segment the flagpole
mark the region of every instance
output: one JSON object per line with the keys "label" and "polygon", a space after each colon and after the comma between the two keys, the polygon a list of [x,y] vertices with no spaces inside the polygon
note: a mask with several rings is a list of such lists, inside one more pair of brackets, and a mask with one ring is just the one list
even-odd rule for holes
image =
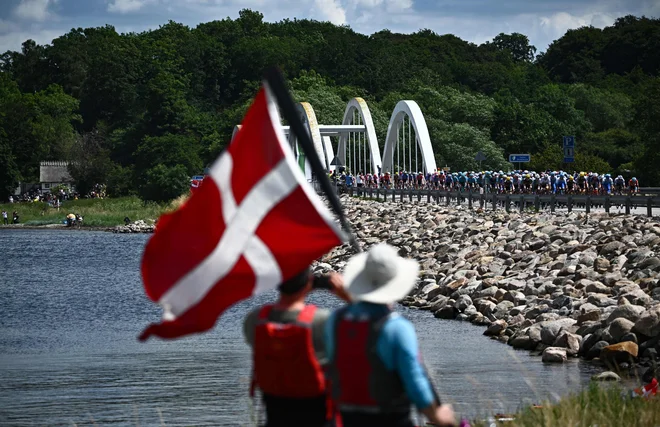
{"label": "flagpole", "polygon": [[351,247],[357,252],[361,252],[361,249],[355,238],[350,225],[347,220],[336,192],[334,192],[309,135],[305,128],[296,111],[294,102],[288,90],[283,76],[277,67],[271,67],[265,71],[265,78],[269,85],[272,92],[275,96],[283,116],[289,124],[291,130],[295,135],[311,167],[313,172],[320,184],[323,191],[327,197],[333,210],[339,219],[341,225],[347,235]]}

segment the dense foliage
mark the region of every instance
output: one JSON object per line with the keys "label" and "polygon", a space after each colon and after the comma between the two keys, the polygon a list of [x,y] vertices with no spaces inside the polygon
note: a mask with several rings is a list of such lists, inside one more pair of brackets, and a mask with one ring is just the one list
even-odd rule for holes
{"label": "dense foliage", "polygon": [[26,40],[20,52],[5,52],[0,59],[0,198],[21,181],[36,181],[39,160],[63,159],[76,160],[71,172],[81,190],[103,180],[113,196],[134,193],[153,200],[172,198],[185,188],[183,176],[198,173],[224,148],[258,88],[264,68],[275,63],[283,69],[297,100],[311,102],[321,123],[340,123],[347,100],[362,95],[369,102],[380,140],[384,140],[389,116],[397,100],[416,99],[425,114],[439,165],[458,170],[478,168],[473,156],[480,150],[489,157],[482,167],[507,169],[506,154],[532,152],[535,169],[562,167],[561,139],[564,134],[577,136],[577,162],[569,168],[638,174],[644,184],[660,184],[658,158],[660,151],[660,20],[626,16],[604,30],[588,27],[569,31],[538,57],[524,34],[500,34],[491,42],[477,46],[451,35],[439,35],[428,29],[404,36],[384,30],[367,37],[347,27],[307,20],[288,20],[266,24],[258,12],[243,10],[238,18],[200,24],[195,29],[173,22],[143,33],[118,34],[112,26],[74,29],[45,46]]}

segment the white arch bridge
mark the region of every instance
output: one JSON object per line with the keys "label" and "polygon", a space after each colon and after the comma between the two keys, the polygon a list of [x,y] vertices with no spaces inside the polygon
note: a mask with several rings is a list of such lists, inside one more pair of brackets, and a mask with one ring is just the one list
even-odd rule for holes
{"label": "white arch bridge", "polygon": [[[319,125],[313,106],[305,101],[297,104],[299,115],[310,135],[317,153],[325,169],[329,171],[334,169],[333,161],[336,155],[341,165],[353,173],[368,173],[408,171],[423,172],[431,172],[437,169],[435,158],[427,126],[423,115],[417,103],[411,100],[405,100],[398,102],[391,116],[382,150],[378,140],[370,111],[366,102],[361,98],[353,98],[347,104],[341,125]],[[295,136],[288,126],[282,126],[283,132],[287,136],[298,162],[308,179],[312,178],[311,168],[298,144]],[[234,127],[233,139],[240,129],[241,124]],[[337,147],[336,154],[333,147]]]}

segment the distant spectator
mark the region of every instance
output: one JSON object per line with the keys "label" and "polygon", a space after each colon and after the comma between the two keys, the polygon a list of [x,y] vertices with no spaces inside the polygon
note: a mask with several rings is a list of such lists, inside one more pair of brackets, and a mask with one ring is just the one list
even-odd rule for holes
{"label": "distant spectator", "polygon": [[19,216],[17,212],[15,210],[13,213],[13,224],[18,224],[19,222]]}
{"label": "distant spectator", "polygon": [[131,221],[130,221],[129,217],[126,216],[124,219],[125,225],[129,225]]}
{"label": "distant spectator", "polygon": [[8,225],[8,215],[6,211],[4,210],[2,211],[3,223],[4,225]]}
{"label": "distant spectator", "polygon": [[14,200],[12,195],[10,195],[9,198],[9,203],[14,203]]}

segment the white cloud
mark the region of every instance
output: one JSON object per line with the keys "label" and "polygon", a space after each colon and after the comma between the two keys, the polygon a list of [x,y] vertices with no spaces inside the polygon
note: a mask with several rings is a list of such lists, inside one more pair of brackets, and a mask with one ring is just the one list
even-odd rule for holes
{"label": "white cloud", "polygon": [[7,34],[0,34],[0,54],[8,50],[13,50],[20,51],[22,43],[29,39],[33,40],[38,44],[46,44],[65,33],[67,29],[59,29],[55,30],[39,30],[34,32],[22,31],[11,32]]}
{"label": "white cloud", "polygon": [[381,5],[382,4],[384,0],[351,0],[349,4],[353,8],[374,8]]}
{"label": "white cloud", "polygon": [[540,25],[549,35],[554,36],[565,33],[569,29],[577,28],[588,25],[588,21],[583,17],[577,17],[565,12],[561,12],[547,17],[540,17]]}
{"label": "white cloud", "polygon": [[15,16],[21,19],[42,22],[51,17],[51,13],[49,11],[49,6],[56,1],[53,0],[22,0],[15,9],[14,12]]}
{"label": "white cloud", "polygon": [[411,0],[386,0],[386,8],[388,12],[392,12],[409,9],[413,7],[413,1]]}
{"label": "white cloud", "polygon": [[346,23],[346,13],[344,9],[341,5],[338,0],[315,0],[315,5],[323,17],[334,24],[338,25],[342,25]]}
{"label": "white cloud", "polygon": [[145,6],[150,3],[154,3],[154,0],[113,0],[108,6],[108,11],[112,13],[118,13],[123,14],[137,11],[141,9]]}

